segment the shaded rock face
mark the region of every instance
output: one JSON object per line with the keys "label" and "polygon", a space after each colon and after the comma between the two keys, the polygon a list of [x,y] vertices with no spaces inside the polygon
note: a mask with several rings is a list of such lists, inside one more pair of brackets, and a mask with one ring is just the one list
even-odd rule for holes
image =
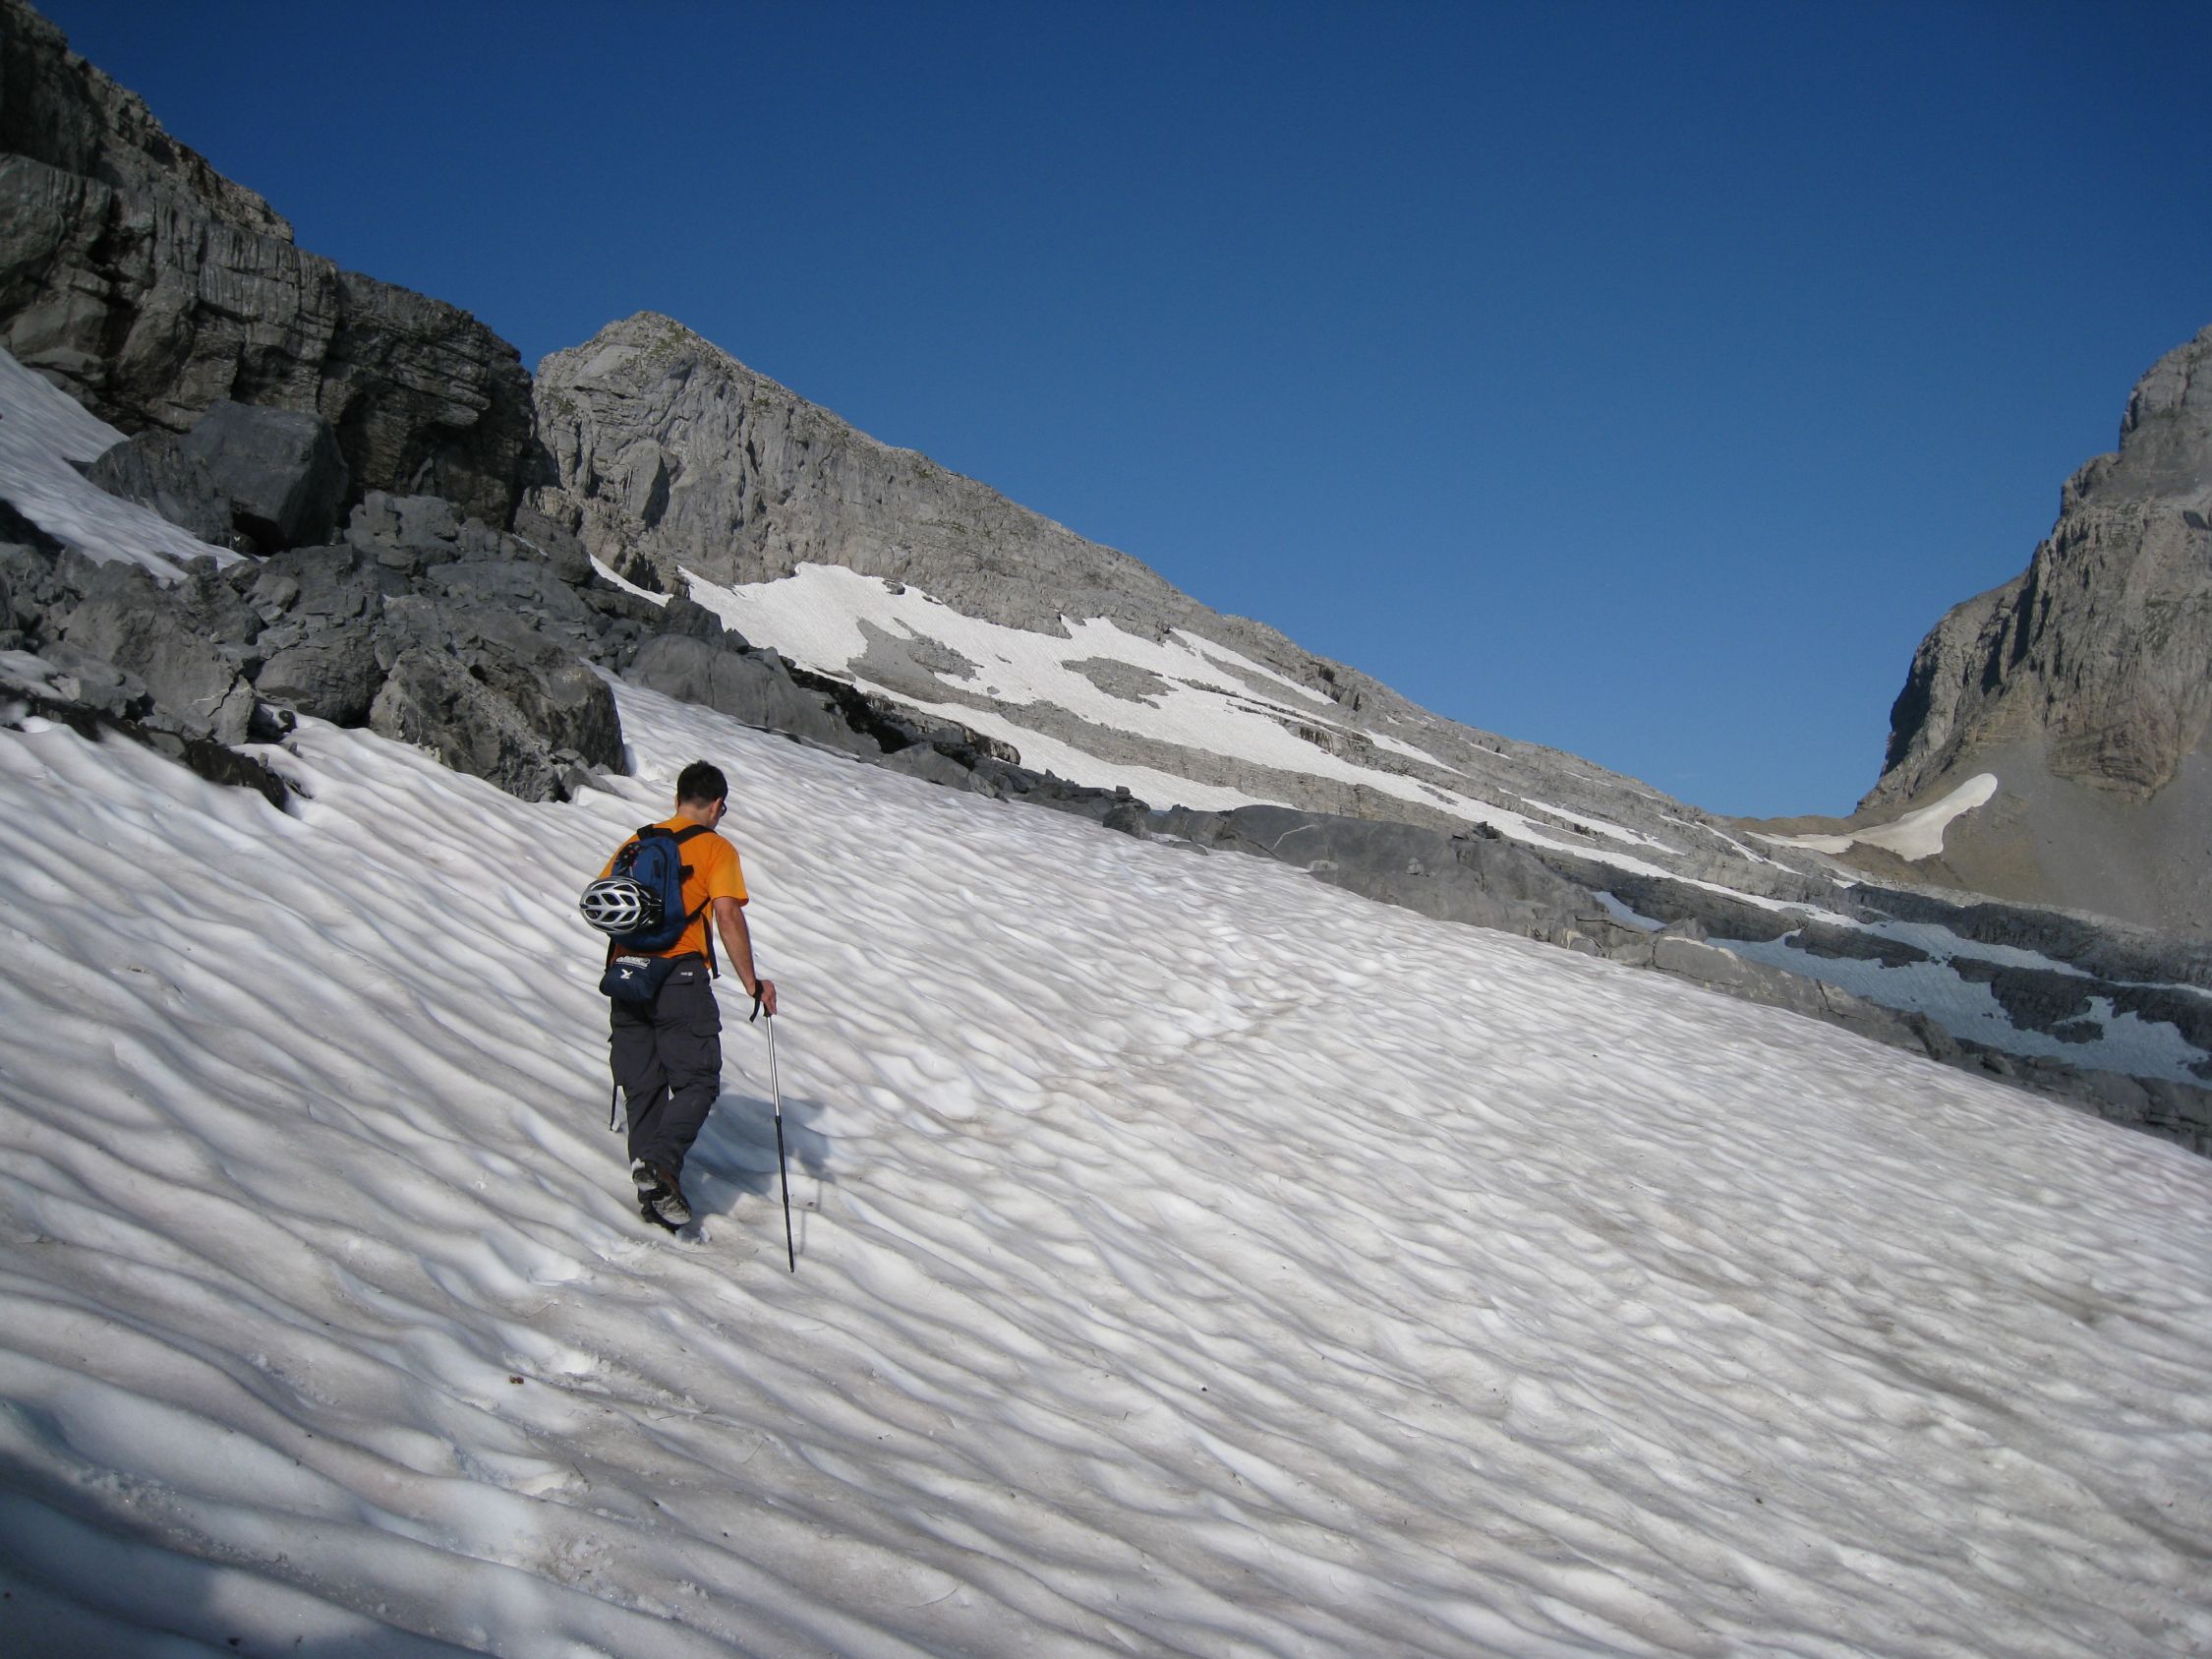
{"label": "shaded rock face", "polygon": [[289,226],[253,193],[231,183],[162,131],[143,102],[68,50],[60,32],[18,0],[0,0],[0,344],[125,432],[183,431],[222,400],[317,413],[331,423],[356,494],[372,489],[445,496],[475,516],[504,527],[536,459],[528,378],[514,349],[459,309],[349,271],[293,245]]}
{"label": "shaded rock face", "polygon": [[87,481],[111,495],[143,504],[209,546],[225,547],[234,533],[229,495],[218,488],[204,460],[184,450],[176,435],[156,430],[141,434],[111,447],[95,459],[86,471]]}
{"label": "shaded rock face", "polygon": [[234,526],[265,550],[276,551],[324,541],[335,528],[348,486],[348,472],[327,420],[297,410],[258,409],[224,399],[208,410],[178,444],[181,453],[204,467],[212,483],[228,500]]}
{"label": "shaded rock face", "polygon": [[225,400],[216,404],[183,437],[160,431],[146,432],[112,446],[85,468],[86,480],[107,493],[142,504],[208,545],[248,552],[274,552],[326,541],[338,522],[349,477],[327,420],[299,411],[250,407]]}
{"label": "shaded rock face", "polygon": [[2020,577],[1952,609],[1923,640],[1894,708],[1884,775],[1860,806],[1862,816],[1912,804],[1981,771],[1996,772],[2011,806],[1967,820],[1947,843],[1944,863],[1952,880],[2004,897],[2098,910],[2149,925],[2212,932],[2212,840],[2202,831],[2212,804],[2212,327],[2158,362],[2134,388],[2116,452],[2088,462],[2066,486],[2059,520]]}

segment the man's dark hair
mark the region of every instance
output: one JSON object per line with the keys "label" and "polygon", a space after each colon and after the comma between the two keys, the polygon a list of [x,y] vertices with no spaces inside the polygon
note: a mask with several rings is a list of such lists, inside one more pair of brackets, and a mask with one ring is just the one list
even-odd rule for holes
{"label": "man's dark hair", "polygon": [[719,768],[702,760],[688,764],[679,775],[676,785],[676,799],[679,805],[690,802],[709,803],[726,800],[728,792],[727,779]]}

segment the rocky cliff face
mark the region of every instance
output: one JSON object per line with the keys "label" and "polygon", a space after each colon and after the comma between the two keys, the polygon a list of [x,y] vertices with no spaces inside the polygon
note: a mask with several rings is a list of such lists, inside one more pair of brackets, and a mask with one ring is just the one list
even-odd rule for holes
{"label": "rocky cliff face", "polygon": [[127,433],[185,430],[222,399],[320,413],[332,422],[358,497],[370,489],[441,495],[486,521],[508,523],[527,469],[535,462],[528,378],[514,349],[459,309],[348,271],[296,247],[285,219],[165,133],[142,101],[69,50],[63,34],[20,0],[0,1],[0,345]]}
{"label": "rocky cliff face", "polygon": [[1859,811],[1878,816],[1934,797],[1980,772],[1997,774],[2002,790],[1993,809],[1973,816],[1944,852],[1950,874],[1962,883],[2001,896],[2099,910],[2152,925],[2212,931],[2212,327],[2158,362],[2134,388],[2116,452],[2090,461],[2066,484],[2057,524],[2020,577],[1954,608],[1922,642],[1895,707],[1884,775]]}

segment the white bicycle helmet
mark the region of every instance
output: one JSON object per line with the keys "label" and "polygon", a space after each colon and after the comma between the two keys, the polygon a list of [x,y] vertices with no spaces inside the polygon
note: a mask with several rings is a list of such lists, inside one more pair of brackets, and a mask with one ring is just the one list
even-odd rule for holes
{"label": "white bicycle helmet", "polygon": [[659,924],[661,908],[658,896],[630,877],[616,876],[596,880],[586,887],[578,904],[585,920],[598,929],[614,937],[637,932]]}

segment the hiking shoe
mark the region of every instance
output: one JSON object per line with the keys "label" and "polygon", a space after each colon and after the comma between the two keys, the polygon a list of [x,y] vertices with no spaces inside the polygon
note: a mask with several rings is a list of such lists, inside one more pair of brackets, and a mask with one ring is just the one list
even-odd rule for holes
{"label": "hiking shoe", "polygon": [[689,1222],[692,1217],[675,1172],[665,1164],[644,1160],[633,1160],[632,1176],[642,1208],[651,1211],[658,1218],[670,1227],[679,1227]]}

